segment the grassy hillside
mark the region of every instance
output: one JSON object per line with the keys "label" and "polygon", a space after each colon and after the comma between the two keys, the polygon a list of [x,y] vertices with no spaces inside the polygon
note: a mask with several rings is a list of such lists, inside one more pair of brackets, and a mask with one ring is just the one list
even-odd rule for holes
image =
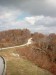
{"label": "grassy hillside", "polygon": [[16,52],[15,48],[13,49],[11,49],[0,51],[0,55],[4,57],[6,61],[6,67],[7,67],[6,71],[6,75],[53,75],[51,73],[45,70],[40,68],[29,61],[25,59],[21,58],[23,57],[18,54],[16,54]]}

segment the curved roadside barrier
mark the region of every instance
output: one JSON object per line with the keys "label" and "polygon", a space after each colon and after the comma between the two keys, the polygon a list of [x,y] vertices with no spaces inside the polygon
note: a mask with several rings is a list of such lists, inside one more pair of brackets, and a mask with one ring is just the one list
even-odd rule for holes
{"label": "curved roadside barrier", "polygon": [[5,59],[1,56],[0,57],[0,75],[5,75],[6,71],[6,63]]}

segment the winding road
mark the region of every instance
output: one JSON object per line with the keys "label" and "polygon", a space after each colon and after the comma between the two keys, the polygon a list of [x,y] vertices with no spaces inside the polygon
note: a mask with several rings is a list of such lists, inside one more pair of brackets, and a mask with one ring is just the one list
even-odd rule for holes
{"label": "winding road", "polygon": [[9,47],[4,48],[0,48],[0,50],[8,49],[20,47],[28,45],[32,43],[32,38],[28,39],[28,42],[25,44],[17,46]]}

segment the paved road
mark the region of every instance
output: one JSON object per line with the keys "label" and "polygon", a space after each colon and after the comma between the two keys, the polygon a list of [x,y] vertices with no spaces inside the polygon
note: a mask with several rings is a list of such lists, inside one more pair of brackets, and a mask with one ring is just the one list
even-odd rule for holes
{"label": "paved road", "polygon": [[25,44],[18,46],[8,47],[4,48],[0,48],[0,50],[8,49],[20,47],[28,45],[32,43],[32,38],[28,39],[28,42]]}
{"label": "paved road", "polygon": [[3,57],[0,57],[0,75],[5,75],[5,61]]}

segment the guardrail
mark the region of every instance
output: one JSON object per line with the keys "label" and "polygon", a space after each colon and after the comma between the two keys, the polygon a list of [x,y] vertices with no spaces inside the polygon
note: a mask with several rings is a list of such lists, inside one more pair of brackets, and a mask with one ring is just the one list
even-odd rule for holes
{"label": "guardrail", "polygon": [[0,66],[0,75],[5,75],[6,71],[6,62],[4,57],[0,56],[0,63],[1,61]]}

